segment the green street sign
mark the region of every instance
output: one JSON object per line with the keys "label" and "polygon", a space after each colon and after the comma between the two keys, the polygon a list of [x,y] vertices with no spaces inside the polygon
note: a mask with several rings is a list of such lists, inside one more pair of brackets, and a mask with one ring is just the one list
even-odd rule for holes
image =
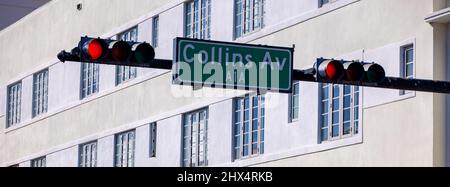
{"label": "green street sign", "polygon": [[223,42],[182,38],[175,38],[174,43],[173,84],[208,86],[212,87],[266,91],[291,92],[293,63],[293,48],[277,47]]}

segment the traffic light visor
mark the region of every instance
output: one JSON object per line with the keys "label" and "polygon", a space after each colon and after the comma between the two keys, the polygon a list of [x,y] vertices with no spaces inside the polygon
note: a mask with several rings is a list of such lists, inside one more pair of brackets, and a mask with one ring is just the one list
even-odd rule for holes
{"label": "traffic light visor", "polygon": [[139,43],[141,44],[137,44],[132,48],[135,48],[134,53],[135,60],[139,63],[149,63],[153,60],[155,56],[155,52],[153,47],[150,44],[146,43]]}
{"label": "traffic light visor", "polygon": [[131,53],[131,49],[130,45],[126,42],[122,41],[116,41],[109,45],[112,45],[111,51],[111,55],[113,60],[122,62],[127,60]]}
{"label": "traffic light visor", "polygon": [[383,67],[377,64],[365,64],[364,67],[366,71],[367,79],[368,81],[373,82],[380,82],[384,80],[386,75],[385,76],[385,71]]}
{"label": "traffic light visor", "polygon": [[348,62],[344,64],[344,68],[346,69],[345,73],[346,77],[346,80],[351,81],[360,81],[364,78],[365,72],[364,68],[362,64],[358,62]]}

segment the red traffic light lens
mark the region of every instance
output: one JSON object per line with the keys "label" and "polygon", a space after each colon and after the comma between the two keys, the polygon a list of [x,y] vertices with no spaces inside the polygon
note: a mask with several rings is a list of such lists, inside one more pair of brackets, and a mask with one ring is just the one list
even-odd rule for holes
{"label": "red traffic light lens", "polygon": [[342,78],[344,74],[344,69],[342,63],[338,62],[340,61],[330,60],[326,60],[321,63],[318,70],[319,74],[319,76],[330,81],[334,81],[338,80]]}
{"label": "red traffic light lens", "polygon": [[96,39],[92,40],[91,40],[88,45],[88,53],[89,55],[92,60],[96,60],[103,56],[103,55],[105,51],[103,43],[99,40]]}
{"label": "red traffic light lens", "polygon": [[333,63],[329,63],[326,68],[326,78],[330,80],[332,80],[336,77],[338,73],[338,69],[337,69],[338,67]]}
{"label": "red traffic light lens", "polygon": [[131,49],[130,45],[126,42],[122,41],[116,41],[118,42],[114,42],[114,43],[111,50],[111,55],[113,60],[122,62],[126,60],[127,60],[131,53]]}

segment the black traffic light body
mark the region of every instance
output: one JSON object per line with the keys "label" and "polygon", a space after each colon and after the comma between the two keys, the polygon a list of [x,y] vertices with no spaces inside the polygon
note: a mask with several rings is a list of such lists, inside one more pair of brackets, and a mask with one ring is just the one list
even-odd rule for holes
{"label": "black traffic light body", "polygon": [[354,61],[349,61],[329,59],[319,58],[315,64],[314,71],[315,77],[317,82],[340,83],[353,83],[357,84],[362,82],[377,83],[382,82],[385,78],[385,72],[382,66],[374,63],[369,63]]}
{"label": "black traffic light body", "polygon": [[104,64],[119,65],[133,66],[142,67],[148,67],[155,59],[155,53],[154,49],[150,44],[143,42],[129,42],[118,40],[103,39],[97,38],[86,37],[82,37],[77,47],[76,47],[69,52],[63,51],[58,54],[58,59],[63,62],[70,61]]}

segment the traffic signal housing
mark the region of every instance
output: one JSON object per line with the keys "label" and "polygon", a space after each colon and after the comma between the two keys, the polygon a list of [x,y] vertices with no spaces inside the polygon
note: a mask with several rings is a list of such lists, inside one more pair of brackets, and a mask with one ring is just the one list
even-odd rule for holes
{"label": "traffic signal housing", "polygon": [[134,66],[145,67],[150,64],[155,60],[155,52],[153,47],[149,44],[145,42],[130,42],[118,40],[103,39],[97,38],[86,37],[82,37],[77,47],[76,47],[69,52],[64,51],[60,52],[57,56],[59,60],[63,62],[68,61],[73,61],[91,63],[106,64],[119,65]]}
{"label": "traffic signal housing", "polygon": [[349,61],[319,58],[316,62],[314,69],[316,81],[320,82],[339,83],[346,83],[350,82],[355,83],[367,82],[374,83],[378,83],[382,82],[385,78],[385,72],[384,68],[380,65],[375,63],[369,63],[354,61]]}

